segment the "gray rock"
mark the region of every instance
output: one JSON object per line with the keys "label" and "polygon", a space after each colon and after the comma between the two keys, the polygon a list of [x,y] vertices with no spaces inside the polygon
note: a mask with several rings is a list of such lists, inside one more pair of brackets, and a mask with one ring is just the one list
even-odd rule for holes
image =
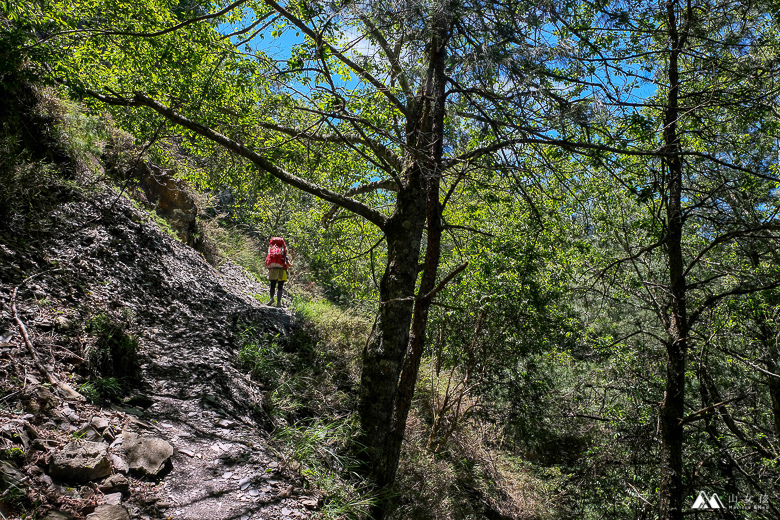
{"label": "gray rock", "polygon": [[112,453],[109,457],[112,465],[115,471],[119,473],[126,474],[129,472],[129,466],[126,460],[118,455]]}
{"label": "gray rock", "polygon": [[19,488],[27,479],[26,475],[8,462],[2,461],[4,462],[0,462],[0,482],[8,482]]}
{"label": "gray rock", "polygon": [[155,477],[171,467],[171,458],[174,452],[172,445],[160,438],[146,435],[138,437],[134,434],[130,434],[125,437],[123,445],[126,454],[129,467],[131,473],[147,477]]}
{"label": "gray rock", "polygon": [[97,431],[101,432],[109,426],[109,422],[106,418],[99,416],[94,416],[91,420],[91,424]]}
{"label": "gray rock", "polygon": [[303,505],[308,509],[315,510],[319,509],[319,501],[315,499],[308,499],[302,501],[302,505]]}
{"label": "gray rock", "polygon": [[84,482],[107,476],[112,472],[108,457],[108,445],[101,442],[75,441],[68,444],[59,452],[52,457],[49,470],[52,477],[63,481]]}
{"label": "gray rock", "polygon": [[[59,392],[64,398],[79,401],[86,401],[86,398],[67,384],[63,382],[60,382],[56,385]],[[81,419],[78,419],[76,422]]]}
{"label": "gray rock", "polygon": [[59,316],[54,319],[54,326],[60,330],[68,330],[73,327],[73,323],[69,319],[64,316]]}
{"label": "gray rock", "polygon": [[115,493],[119,492],[125,494],[129,492],[130,486],[130,481],[124,476],[119,474],[115,474],[108,477],[99,487],[100,491],[106,494]]}
{"label": "gray rock", "polygon": [[101,505],[96,508],[95,511],[87,516],[87,520],[130,520],[130,515],[124,507],[120,505]]}
{"label": "gray rock", "polygon": [[104,499],[104,504],[111,505],[120,505],[122,500],[122,494],[118,492],[117,493],[113,493],[105,495],[103,501]]}

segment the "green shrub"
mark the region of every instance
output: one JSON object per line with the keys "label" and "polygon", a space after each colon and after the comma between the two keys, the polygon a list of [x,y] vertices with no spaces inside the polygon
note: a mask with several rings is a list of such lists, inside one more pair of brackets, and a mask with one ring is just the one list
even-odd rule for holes
{"label": "green shrub", "polygon": [[88,401],[94,404],[105,402],[117,399],[123,392],[123,388],[120,380],[114,377],[105,378],[97,377],[91,379],[80,386],[79,391]]}
{"label": "green shrub", "polygon": [[372,328],[372,321],[351,309],[343,309],[323,299],[306,300],[300,297],[295,297],[292,306],[297,321],[300,325],[301,329],[316,345],[317,351],[322,355],[329,356],[332,364],[330,368],[339,372],[340,376],[356,383],[358,379],[361,354]]}
{"label": "green shrub", "polygon": [[85,327],[86,332],[96,337],[94,344],[88,347],[86,353],[87,365],[95,375],[106,377],[130,377],[136,374],[138,369],[138,340],[126,332],[127,323],[113,319],[104,314],[99,314],[88,321]]}
{"label": "green shrub", "polygon": [[201,228],[206,238],[204,248],[212,250],[205,256],[212,257],[211,263],[219,264],[220,259],[228,259],[246,270],[259,280],[267,280],[267,269],[265,265],[265,248],[257,240],[242,233],[239,229],[223,223],[218,219],[202,221]]}
{"label": "green shrub", "polygon": [[250,371],[252,378],[267,385],[275,383],[285,362],[281,348],[278,335],[273,338],[258,337],[254,329],[247,327],[240,335],[242,346],[239,353],[239,360],[242,366]]}
{"label": "green shrub", "polygon": [[18,447],[8,447],[0,450],[0,460],[5,460],[10,462],[20,467],[24,464],[25,460],[25,453],[23,449]]}

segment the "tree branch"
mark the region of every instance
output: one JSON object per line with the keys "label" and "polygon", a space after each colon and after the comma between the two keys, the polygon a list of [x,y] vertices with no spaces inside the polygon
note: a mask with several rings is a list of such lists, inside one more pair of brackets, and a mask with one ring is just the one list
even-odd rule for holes
{"label": "tree branch", "polygon": [[690,321],[691,325],[696,322],[701,314],[703,312],[712,305],[720,300],[729,296],[733,296],[751,294],[762,291],[780,287],[780,281],[768,285],[757,287],[750,287],[736,288],[732,290],[710,296],[691,314]]}
{"label": "tree branch", "polygon": [[[351,189],[345,192],[344,196],[350,197],[355,195],[362,194],[382,189],[397,192],[399,188],[394,179],[385,179]],[[321,221],[324,228],[328,228],[328,223],[336,214],[339,208],[339,207],[335,205],[322,217]]]}
{"label": "tree branch", "polygon": [[688,265],[683,274],[683,276],[687,276],[690,271],[706,253],[722,243],[737,237],[742,237],[754,232],[768,230],[776,230],[780,227],[776,224],[765,224],[754,228],[740,230],[724,234],[717,237],[713,240],[703,249],[699,253]]}
{"label": "tree branch", "polygon": [[335,47],[329,43],[323,40],[322,36],[316,33],[300,19],[273,0],[265,0],[266,4],[270,6],[283,16],[302,32],[311,38],[317,46],[325,47],[343,63],[347,65],[365,80],[371,84],[389,100],[391,104],[405,116],[409,116],[407,109],[392,93],[389,88],[362,67],[350,59]]}
{"label": "tree branch", "polygon": [[423,296],[417,299],[420,300],[430,299],[432,298],[445,287],[448,282],[455,276],[462,271],[468,266],[469,262],[467,261],[462,264],[450,273],[435,287],[429,292]]}
{"label": "tree branch", "polygon": [[375,38],[390,62],[394,75],[398,78],[399,84],[404,94],[408,98],[412,96],[409,86],[408,81],[399,62],[398,53],[393,51],[384,36],[368,17],[362,12],[357,12],[359,17]]}
{"label": "tree branch", "polygon": [[[164,35],[178,30],[189,25],[211,19],[217,18],[229,12],[249,0],[238,0],[217,12],[207,14],[186,20],[168,28],[149,33],[140,33],[129,31],[96,30],[90,29],[79,29],[72,31],[67,31],[53,35],[54,36],[87,32],[96,33],[111,36],[124,36],[150,38]],[[270,15],[270,12],[261,16],[259,20],[252,25],[255,25]]]}
{"label": "tree branch", "polygon": [[693,421],[698,420],[704,418],[706,414],[720,407],[730,403],[744,399],[747,395],[743,395],[713,404],[690,414],[679,421],[679,425],[683,425]]}
{"label": "tree branch", "polygon": [[446,224],[442,226],[442,230],[445,231],[456,229],[464,230],[483,235],[492,238],[496,235],[478,229],[467,226],[450,224]]}
{"label": "tree branch", "polygon": [[374,208],[327,189],[294,175],[275,165],[270,161],[244,145],[206,126],[191,120],[160,103],[143,93],[137,91],[132,99],[106,96],[89,90],[87,93],[99,100],[109,104],[123,106],[145,106],[151,108],[170,121],[194,132],[251,161],[262,170],[285,183],[321,199],[341,207],[364,218],[381,229],[385,229],[387,218]]}
{"label": "tree branch", "polygon": [[14,319],[18,326],[28,352],[32,358],[35,365],[38,369],[52,385],[56,386],[58,382],[41,363],[35,351],[28,334],[26,327],[18,315],[16,308],[16,297],[18,289],[18,286],[14,288],[11,300],[11,307]]}
{"label": "tree branch", "polygon": [[299,130],[272,123],[268,123],[260,122],[257,126],[275,131],[297,138],[303,138],[312,142],[354,144],[364,144],[370,148],[382,159],[398,172],[401,168],[401,162],[395,153],[383,144],[370,139],[365,136],[361,136],[337,134],[317,134]]}

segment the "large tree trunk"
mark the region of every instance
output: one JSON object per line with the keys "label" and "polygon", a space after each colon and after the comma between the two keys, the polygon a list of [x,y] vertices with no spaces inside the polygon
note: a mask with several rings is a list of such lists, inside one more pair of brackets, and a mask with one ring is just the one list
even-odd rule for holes
{"label": "large tree trunk", "polygon": [[[380,287],[380,318],[364,353],[359,409],[369,475],[378,487],[386,487],[394,482],[400,456],[407,418],[411,405],[424,346],[428,316],[438,271],[441,251],[441,224],[442,208],[439,198],[441,175],[439,169],[443,155],[445,94],[446,84],[445,69],[446,47],[449,31],[447,16],[443,13],[438,20],[437,30],[429,46],[429,74],[419,102],[411,104],[415,119],[407,122],[408,145],[414,157],[410,162],[415,165],[415,175],[399,194],[395,213],[386,229],[389,256],[387,268]],[[421,282],[415,294],[423,227],[427,223],[425,256]],[[371,513],[378,520],[385,515],[386,504],[381,503]]]}
{"label": "large tree trunk", "polygon": [[407,186],[399,191],[395,211],[386,228],[388,255],[387,267],[380,283],[380,302],[377,322],[364,350],[358,408],[362,431],[361,442],[365,448],[362,458],[367,475],[377,486],[384,487],[393,482],[397,465],[397,456],[392,456],[390,434],[397,395],[398,383],[409,341],[422,236],[425,220],[425,190],[422,184],[422,175],[416,173]]}
{"label": "large tree trunk", "polygon": [[686,282],[682,241],[684,222],[682,207],[683,166],[680,155],[680,145],[677,132],[679,85],[678,60],[683,42],[678,33],[674,0],[669,0],[666,4],[670,55],[668,73],[669,85],[663,135],[666,155],[664,161],[667,174],[666,192],[667,222],[667,249],[669,273],[669,294],[670,300],[666,349],[666,386],[660,410],[661,466],[659,497],[659,518],[663,520],[681,520],[684,494],[682,477],[683,467],[683,419],[685,396],[685,373],[689,334],[686,295]]}

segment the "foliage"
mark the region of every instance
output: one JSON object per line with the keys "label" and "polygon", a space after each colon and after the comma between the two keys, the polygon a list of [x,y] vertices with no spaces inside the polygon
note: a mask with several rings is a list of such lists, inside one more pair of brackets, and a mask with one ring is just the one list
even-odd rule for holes
{"label": "foliage", "polygon": [[[150,146],[149,153],[163,163],[187,157],[181,175],[216,199],[220,217],[208,225],[220,251],[262,279],[264,245],[271,235],[285,235],[296,255],[291,283],[315,286],[343,307],[296,298],[297,336],[261,337],[242,324],[240,361],[269,389],[270,407],[301,459],[327,477],[328,455],[314,447],[341,431],[311,417],[354,402],[359,352],[381,356],[391,347],[383,331],[407,319],[415,306],[412,342],[394,345],[402,362],[411,350],[423,364],[399,484],[407,491],[396,514],[407,517],[483,515],[466,496],[491,503],[491,512],[519,511],[509,481],[523,482],[523,456],[560,483],[560,512],[581,518],[651,517],[671,499],[683,504],[687,492],[718,486],[729,493],[776,492],[780,428],[777,336],[778,220],[776,7],[763,1],[734,5],[720,2],[547,2],[307,3],[242,2],[223,15],[169,30],[190,17],[217,10],[217,3],[177,5],[155,0],[134,3],[106,2],[7,2],[4,74],[35,75],[51,69],[75,94],[110,102],[117,121]],[[34,140],[48,146],[21,154],[19,117],[2,119],[0,214],[11,223],[17,207],[48,190],[66,155],[88,165],[111,140],[94,115],[80,114],[70,102],[46,102],[47,90],[12,90],[13,80],[2,87],[23,102],[19,113],[36,121]],[[138,89],[167,107],[233,139],[233,156],[193,124],[178,130],[156,110],[142,111]],[[671,446],[662,425],[676,431],[679,486],[669,492],[665,456]],[[261,40],[300,31],[284,56],[273,55]],[[329,205],[348,192],[365,220]],[[406,205],[398,190],[418,183],[428,190]],[[296,177],[303,192],[286,189],[273,165]],[[392,360],[366,357],[363,369],[385,370]],[[477,424],[501,433],[467,440]],[[420,218],[383,225],[398,210]],[[403,365],[407,383],[418,382],[413,363]],[[396,395],[398,374],[390,374],[387,395]],[[397,305],[409,309],[402,320],[386,310]],[[407,286],[394,292],[386,289],[403,275]],[[437,286],[468,260],[466,271]],[[250,148],[272,164],[249,159]],[[364,316],[380,311],[373,328]],[[555,515],[545,504],[535,514]],[[375,181],[394,181],[371,190]],[[235,229],[252,229],[252,239]]]}
{"label": "foliage", "polygon": [[364,481],[356,472],[358,468],[358,461],[349,455],[348,445],[355,432],[355,426],[346,420],[337,420],[326,424],[315,420],[281,428],[275,432],[275,439],[282,445],[308,486],[324,495],[323,505],[319,513],[319,517],[325,519],[365,518],[376,499],[375,492],[370,484]]}
{"label": "foliage", "polygon": [[127,332],[128,323],[126,318],[120,320],[101,313],[89,319],[85,325],[85,331],[93,337],[95,341],[86,349],[86,358],[89,369],[97,375],[109,377],[102,386],[107,390],[111,386],[109,382],[120,378],[131,379],[138,369],[138,339]]}
{"label": "foliage", "polygon": [[423,418],[413,412],[408,427],[409,437],[404,449],[399,470],[399,479],[394,488],[393,507],[388,517],[394,519],[417,518],[436,519],[495,518],[558,518],[561,509],[554,499],[564,481],[560,475],[542,471],[537,475],[532,467],[497,447],[500,443],[501,429],[484,422],[471,420],[459,427],[443,451],[434,453],[426,447],[429,429]]}
{"label": "foliage", "polygon": [[123,388],[122,381],[115,377],[94,377],[82,384],[79,388],[79,392],[90,402],[96,404],[117,400],[123,393]]}

